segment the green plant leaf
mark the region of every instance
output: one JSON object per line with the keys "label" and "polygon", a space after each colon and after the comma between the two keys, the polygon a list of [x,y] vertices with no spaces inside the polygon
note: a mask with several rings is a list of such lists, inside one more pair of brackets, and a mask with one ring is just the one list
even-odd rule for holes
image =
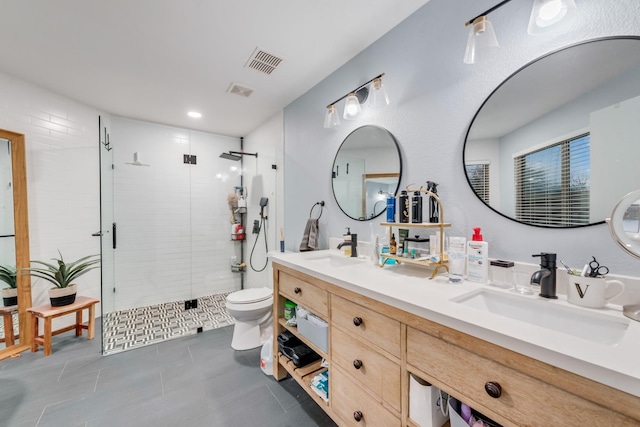
{"label": "green plant leaf", "polygon": [[57,287],[64,288],[71,284],[72,281],[93,269],[98,268],[100,262],[99,255],[92,255],[83,257],[67,264],[59,251],[60,259],[52,258],[58,265],[40,261],[31,260],[31,263],[42,267],[31,267],[22,270],[28,271],[28,275],[44,279],[52,283]]}

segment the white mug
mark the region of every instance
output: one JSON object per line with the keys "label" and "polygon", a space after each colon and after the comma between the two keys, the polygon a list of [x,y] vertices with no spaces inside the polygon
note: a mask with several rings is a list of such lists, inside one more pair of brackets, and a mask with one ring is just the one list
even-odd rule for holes
{"label": "white mug", "polygon": [[[615,280],[607,280],[603,277],[588,277],[569,275],[568,298],[568,302],[580,306],[592,308],[603,308],[610,299],[618,295],[624,291],[624,285],[621,281]],[[613,289],[612,285],[618,285],[619,289]]]}

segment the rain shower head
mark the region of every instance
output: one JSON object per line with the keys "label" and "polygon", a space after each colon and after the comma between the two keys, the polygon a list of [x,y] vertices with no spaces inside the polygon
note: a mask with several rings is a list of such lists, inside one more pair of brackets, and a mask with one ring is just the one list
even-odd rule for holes
{"label": "rain shower head", "polygon": [[242,156],[244,155],[248,155],[258,157],[258,153],[249,153],[233,151],[229,151],[229,152],[222,153],[219,157],[224,159],[236,161],[241,160]]}

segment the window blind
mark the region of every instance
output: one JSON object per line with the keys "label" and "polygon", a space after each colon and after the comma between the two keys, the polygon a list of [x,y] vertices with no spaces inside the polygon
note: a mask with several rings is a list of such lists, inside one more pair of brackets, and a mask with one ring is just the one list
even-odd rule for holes
{"label": "window blind", "polygon": [[489,180],[490,176],[490,163],[479,163],[477,164],[468,164],[465,166],[468,179],[472,188],[478,196],[482,200],[488,205],[490,201]]}
{"label": "window blind", "polygon": [[590,134],[586,133],[557,143],[521,156],[517,156],[514,160],[516,219],[530,224],[557,227],[575,226],[589,224],[590,196]]}

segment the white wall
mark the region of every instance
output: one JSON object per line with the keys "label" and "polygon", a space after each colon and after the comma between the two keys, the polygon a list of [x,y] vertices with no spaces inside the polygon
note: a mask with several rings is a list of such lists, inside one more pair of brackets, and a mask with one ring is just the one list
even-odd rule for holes
{"label": "white wall", "polygon": [[[590,213],[593,218],[609,217],[611,213],[607,207],[616,205],[622,196],[638,188],[640,181],[640,169],[638,165],[640,158],[640,95],[595,112],[591,114],[591,206]],[[611,182],[621,183],[616,189],[611,189]],[[615,139],[616,144],[610,143]]]}
{"label": "white wall", "polygon": [[[271,263],[261,272],[256,272],[251,267],[251,263],[257,271],[265,266],[265,229],[263,229],[256,244],[256,235],[251,234],[253,221],[259,219],[259,202],[261,197],[268,197],[269,203],[265,209],[267,246],[269,251],[279,250],[280,230],[284,223],[283,218],[283,183],[284,179],[283,162],[283,115],[279,113],[244,138],[244,148],[246,152],[258,153],[258,159],[245,155],[245,184],[248,188],[248,239],[245,248],[245,260],[248,265],[245,284],[245,288],[268,287],[273,287]],[[276,165],[276,169],[272,169],[272,165]],[[289,237],[285,235],[285,241]],[[253,249],[253,257],[250,256]]]}
{"label": "white wall", "polygon": [[[396,137],[401,148],[404,168],[401,187],[413,182],[435,181],[444,204],[445,221],[452,223],[451,235],[470,236],[472,227],[480,226],[490,246],[490,257],[535,262],[531,255],[543,251],[558,253],[560,258],[572,265],[581,265],[593,255],[619,274],[640,275],[640,262],[623,253],[613,242],[605,225],[576,229],[552,230],[523,225],[499,216],[477,199],[467,184],[462,164],[462,150],[468,126],[481,104],[502,81],[528,62],[553,50],[592,38],[619,35],[640,35],[637,18],[640,14],[640,3],[636,0],[621,0],[614,2],[578,1],[578,18],[568,30],[532,37],[526,32],[531,2],[511,2],[490,14],[502,47],[472,67],[462,62],[468,32],[463,23],[479,12],[495,5],[494,0],[466,0],[462,1],[431,1],[356,57],[285,108],[285,165],[286,173],[285,200],[287,249],[294,250],[301,237],[309,206],[320,198],[328,202],[321,220],[320,242],[326,249],[329,236],[340,236],[345,226],[350,226],[353,232],[368,236],[368,222],[351,221],[340,211],[332,196],[330,174],[333,157],[342,140],[354,129],[365,124],[374,124],[385,127]],[[333,129],[323,129],[323,118],[326,105],[381,72],[385,72],[384,82],[390,94],[393,106],[385,110],[365,110],[361,117]]]}
{"label": "white wall", "polygon": [[[230,240],[231,212],[226,198],[240,182],[238,173],[228,169],[239,165],[219,157],[222,152],[239,149],[239,138],[222,136],[172,127],[113,117],[111,121],[111,142],[114,154],[114,220],[117,224],[117,247],[115,251],[115,309],[119,310],[193,298],[240,289],[240,275],[231,272],[230,259],[234,254],[240,256],[240,242]],[[183,163],[183,154],[195,155],[197,163],[193,165]],[[142,163],[150,166],[132,166],[134,152],[138,152]]]}
{"label": "white wall", "polygon": [[[100,253],[99,238],[90,236],[100,229],[99,218],[98,131],[98,110],[63,97],[0,72],[0,128],[25,134],[26,146],[29,222],[31,259],[45,261],[58,256],[58,249],[66,259],[73,260],[83,256]],[[79,294],[100,299],[100,275],[97,269],[78,279]],[[32,282],[33,305],[37,305],[48,302],[49,283],[35,278]],[[67,322],[64,317],[54,324]]]}

